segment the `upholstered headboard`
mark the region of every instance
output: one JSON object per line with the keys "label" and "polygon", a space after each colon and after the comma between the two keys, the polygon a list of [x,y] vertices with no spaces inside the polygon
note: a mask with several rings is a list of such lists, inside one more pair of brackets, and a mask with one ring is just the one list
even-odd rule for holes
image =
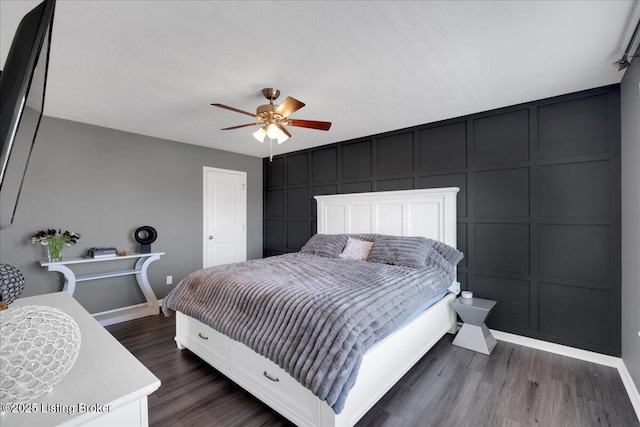
{"label": "upholstered headboard", "polygon": [[459,191],[457,187],[394,191],[316,196],[317,204],[318,233],[323,234],[356,233],[370,233],[405,236],[422,236],[441,241],[453,247],[457,247],[456,225],[457,226],[456,196]]}

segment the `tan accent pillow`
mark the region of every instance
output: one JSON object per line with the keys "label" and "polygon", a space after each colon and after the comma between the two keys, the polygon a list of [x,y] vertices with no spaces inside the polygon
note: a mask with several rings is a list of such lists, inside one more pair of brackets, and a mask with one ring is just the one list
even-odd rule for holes
{"label": "tan accent pillow", "polygon": [[346,245],[344,249],[340,255],[341,258],[346,259],[353,259],[365,261],[366,260],[373,245],[373,242],[369,242],[355,239],[349,237],[347,241]]}

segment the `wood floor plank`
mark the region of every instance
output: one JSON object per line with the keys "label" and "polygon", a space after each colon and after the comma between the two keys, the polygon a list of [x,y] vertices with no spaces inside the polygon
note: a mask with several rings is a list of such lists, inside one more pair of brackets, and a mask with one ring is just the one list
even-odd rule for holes
{"label": "wood floor plank", "polygon": [[[452,336],[447,335],[358,422],[357,427],[412,427],[548,426],[577,427],[601,426],[640,427],[638,420],[616,369],[500,341],[490,357],[451,345]],[[108,330],[162,381],[161,387],[149,397],[149,420],[152,427],[168,426],[189,427],[209,426],[220,427],[279,427],[293,425],[187,350],[178,350],[173,339],[175,332],[175,316],[167,318],[161,314],[110,326]]]}

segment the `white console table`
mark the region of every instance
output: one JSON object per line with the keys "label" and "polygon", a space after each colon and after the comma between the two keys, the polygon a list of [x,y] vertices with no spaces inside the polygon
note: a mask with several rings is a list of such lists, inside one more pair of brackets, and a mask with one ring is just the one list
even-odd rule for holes
{"label": "white console table", "polygon": [[22,407],[0,416],[1,427],[73,426],[96,427],[100,426],[137,427],[148,427],[148,396],[160,387],[161,381],[109,333],[70,295],[64,291],[55,293],[17,299],[9,308],[27,305],[43,305],[58,308],[73,318],[80,328],[81,344],[79,355],[73,367],[65,377],[49,391],[31,402],[27,408]]}
{"label": "white console table", "polygon": [[[57,262],[50,262],[46,260],[39,261],[42,267],[47,267],[48,271],[61,272],[64,276],[65,280],[63,291],[73,295],[77,282],[124,276],[129,275],[135,275],[136,280],[145,297],[147,303],[144,310],[132,316],[128,316],[127,319],[159,314],[159,303],[148,280],[147,271],[150,264],[160,258],[165,252],[156,252],[154,253],[138,253],[122,256],[98,258],[70,258]],[[137,259],[134,269],[110,271],[102,273],[97,273],[82,275],[76,275],[69,266],[80,264],[93,263],[104,263],[112,261],[119,261],[128,259]]]}

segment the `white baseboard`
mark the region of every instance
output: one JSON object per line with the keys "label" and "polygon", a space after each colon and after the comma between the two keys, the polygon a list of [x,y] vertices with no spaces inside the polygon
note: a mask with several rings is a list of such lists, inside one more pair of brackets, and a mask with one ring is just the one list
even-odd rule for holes
{"label": "white baseboard", "polygon": [[562,345],[531,338],[495,330],[490,330],[496,340],[503,341],[557,354],[582,360],[615,368],[617,369],[639,420],[640,422],[640,393],[631,376],[623,360],[617,357],[606,355]]}
{"label": "white baseboard", "polygon": [[[147,316],[156,315],[157,313],[151,311],[146,303],[142,303],[126,307],[118,308],[97,313],[91,315],[103,326],[107,326]],[[158,302],[161,308],[163,300],[161,299]]]}
{"label": "white baseboard", "polygon": [[621,378],[624,384],[637,415],[639,422],[640,420],[640,393],[633,380],[629,371],[624,363],[621,358],[621,364],[618,368]]}

